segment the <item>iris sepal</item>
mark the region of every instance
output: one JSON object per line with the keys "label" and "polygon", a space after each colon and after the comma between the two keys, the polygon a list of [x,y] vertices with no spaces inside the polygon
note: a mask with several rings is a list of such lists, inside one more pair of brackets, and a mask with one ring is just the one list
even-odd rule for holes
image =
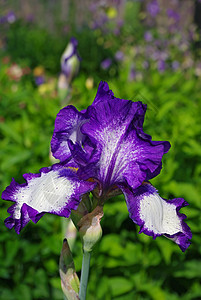
{"label": "iris sepal", "polygon": [[130,189],[127,187],[122,187],[122,190],[125,196],[130,218],[138,225],[140,226],[140,233],[144,233],[150,236],[154,239],[159,236],[163,235],[171,239],[178,244],[182,251],[184,251],[189,247],[192,236],[190,229],[184,221],[186,218],[186,216],[178,211],[182,208],[188,205],[188,204],[184,199],[180,198],[169,200],[164,199],[160,197],[156,189],[149,183],[145,182],[140,187],[135,190]]}
{"label": "iris sepal", "polygon": [[46,212],[58,215],[64,217],[68,218],[72,210],[77,209],[83,195],[88,192],[94,189],[95,185],[95,182],[84,181],[80,180],[77,176],[75,168],[70,166],[64,166],[60,164],[56,164],[48,168],[42,168],[38,174],[28,173],[23,176],[27,183],[19,184],[13,179],[11,183],[2,194],[3,199],[15,202],[8,210],[10,216],[5,221],[6,226],[10,229],[14,227],[18,234],[24,226],[31,220],[36,224],[39,220]]}

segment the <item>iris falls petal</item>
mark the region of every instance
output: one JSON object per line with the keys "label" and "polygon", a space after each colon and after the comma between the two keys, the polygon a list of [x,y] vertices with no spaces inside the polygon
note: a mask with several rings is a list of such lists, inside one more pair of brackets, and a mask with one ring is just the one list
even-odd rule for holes
{"label": "iris falls petal", "polygon": [[181,198],[170,200],[166,200],[160,197],[156,190],[150,183],[145,183],[133,192],[127,188],[122,188],[125,196],[130,216],[130,217],[136,224],[140,226],[140,233],[142,232],[153,237],[154,239],[158,236],[163,235],[171,239],[178,244],[182,251],[186,250],[190,244],[190,240],[192,236],[190,229],[184,220],[187,217],[179,212],[180,209],[189,204]]}
{"label": "iris falls petal", "polygon": [[74,168],[64,167],[58,164],[48,168],[42,168],[38,174],[25,174],[24,177],[27,183],[19,184],[13,179],[11,183],[2,194],[2,198],[5,200],[10,200],[16,203],[7,210],[11,214],[5,221],[6,226],[11,229],[13,226],[18,234],[24,226],[31,220],[36,223],[46,212],[65,217],[69,217],[71,210],[77,208],[83,194],[90,191],[94,188],[94,183],[80,181],[77,176]]}

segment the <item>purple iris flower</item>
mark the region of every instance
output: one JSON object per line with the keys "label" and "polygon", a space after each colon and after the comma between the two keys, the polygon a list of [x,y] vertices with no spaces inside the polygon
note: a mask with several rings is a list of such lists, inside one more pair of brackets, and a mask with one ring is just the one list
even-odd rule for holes
{"label": "purple iris flower", "polygon": [[61,161],[50,167],[42,168],[38,174],[27,173],[23,176],[27,183],[19,184],[13,179],[2,195],[3,200],[12,200],[15,204],[8,209],[10,215],[5,221],[6,226],[10,229],[14,227],[18,234],[30,220],[36,223],[47,212],[68,218],[72,210],[76,210],[83,195],[95,189],[97,197],[98,205],[103,205],[104,201],[111,197],[111,192],[120,191],[124,194],[130,217],[134,222],[140,226],[140,231],[154,238],[163,235],[176,242],[183,252],[190,245],[191,233],[190,229],[184,221],[186,216],[178,211],[188,203],[181,198],[166,200],[160,197],[156,189],[148,181],[159,174],[162,166],[162,157],[170,148],[169,142],[163,141],[152,141],[151,137],[143,132],[143,124],[146,108],[140,101],[136,102],[116,98],[105,82],[101,82],[94,101],[86,110],[79,112],[75,107],[70,105],[61,109],[57,116],[51,145],[53,156]]}
{"label": "purple iris flower", "polygon": [[179,22],[180,20],[180,16],[175,10],[171,9],[167,9],[167,16],[170,18],[174,19],[175,22]]}
{"label": "purple iris flower", "polygon": [[147,6],[147,10],[149,14],[153,17],[157,17],[156,16],[160,11],[160,9],[159,4],[157,0],[152,0],[154,1],[149,2]]}

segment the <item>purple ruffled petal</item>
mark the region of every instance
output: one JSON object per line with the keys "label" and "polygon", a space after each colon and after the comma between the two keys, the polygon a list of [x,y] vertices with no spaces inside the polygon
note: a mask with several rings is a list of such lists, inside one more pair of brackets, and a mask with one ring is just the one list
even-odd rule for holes
{"label": "purple ruffled petal", "polygon": [[189,239],[191,239],[192,235],[189,227],[183,220],[187,217],[179,212],[180,209],[188,204],[184,199],[180,198],[170,200],[166,200],[160,197],[156,190],[150,183],[145,183],[134,191],[124,187],[122,190],[124,193],[126,200],[130,217],[136,224],[140,226],[140,233],[142,232],[154,238],[163,235],[172,240],[179,245],[179,246],[183,252],[189,247],[190,243]]}
{"label": "purple ruffled petal", "polygon": [[[92,144],[96,145],[96,149],[100,152],[100,159],[96,162],[94,161],[95,166],[91,177],[94,177],[102,183],[104,189],[114,184],[127,183],[133,188],[140,186],[143,181],[159,174],[161,167],[161,162],[163,154],[169,150],[170,144],[167,142],[155,142],[151,141],[151,137],[143,132],[142,128],[146,106],[140,102],[134,102],[115,98],[106,83],[100,83],[98,91],[90,115],[89,121],[81,126],[81,132],[90,138]],[[93,159],[89,161],[92,163]]]}
{"label": "purple ruffled petal", "polygon": [[100,158],[100,150],[94,145],[88,141],[88,145],[86,142],[83,146],[77,143],[74,144],[70,139],[68,142],[69,148],[72,154],[72,156],[75,162],[79,165],[79,169],[82,169],[82,167],[86,167],[90,169],[89,166],[91,163],[98,162],[98,161]]}
{"label": "purple ruffled petal", "polygon": [[108,84],[106,82],[102,81],[101,81],[99,85],[97,93],[95,98],[92,104],[93,106],[100,102],[109,101],[114,99],[114,95],[112,91],[109,88]]}
{"label": "purple ruffled petal", "polygon": [[87,115],[87,113],[83,113],[78,111],[75,107],[74,107],[70,105],[66,107],[62,109],[61,109],[56,118],[55,123],[55,127],[53,135],[51,142],[51,148],[53,156],[63,162],[71,157],[71,152],[68,145],[68,141],[70,140],[75,143],[82,145],[83,142],[84,144],[85,137],[80,130],[80,127],[88,120]]}
{"label": "purple ruffled petal", "polygon": [[42,168],[38,174],[25,174],[24,177],[27,183],[19,184],[13,179],[11,183],[2,194],[2,198],[5,200],[9,200],[15,202],[8,210],[10,216],[5,221],[6,226],[10,229],[14,227],[18,234],[27,223],[31,220],[35,223],[47,212],[68,218],[72,210],[76,210],[81,200],[82,195],[90,191],[95,187],[95,183],[79,180],[76,173],[76,169],[72,167],[63,167],[60,163],[48,168]]}

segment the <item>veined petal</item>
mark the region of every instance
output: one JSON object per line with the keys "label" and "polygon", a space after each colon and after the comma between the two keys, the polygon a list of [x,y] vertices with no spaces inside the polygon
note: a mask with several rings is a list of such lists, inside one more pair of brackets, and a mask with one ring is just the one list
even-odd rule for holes
{"label": "veined petal", "polygon": [[87,113],[83,112],[79,112],[76,108],[70,105],[61,109],[56,118],[55,123],[55,127],[53,135],[51,142],[51,148],[53,156],[63,162],[71,157],[71,152],[68,145],[68,140],[70,140],[74,143],[77,143],[81,145],[84,141],[85,137],[80,130],[80,127],[88,120],[87,117]]}
{"label": "veined petal", "polygon": [[142,232],[154,238],[163,235],[171,239],[178,244],[182,251],[186,250],[190,244],[190,240],[192,236],[190,229],[184,220],[187,217],[179,212],[180,209],[188,204],[184,199],[178,198],[170,200],[166,200],[160,197],[156,190],[150,183],[145,183],[134,191],[132,191],[127,188],[121,188],[125,196],[127,204],[130,217],[136,224],[140,226],[140,233]]}
{"label": "veined petal", "polygon": [[108,84],[106,82],[102,81],[101,81],[99,85],[97,93],[95,98],[92,104],[93,106],[97,104],[99,102],[107,101],[112,100],[114,99],[114,95],[112,91],[109,88]]}
{"label": "veined petal", "polygon": [[7,210],[11,214],[5,221],[6,226],[11,229],[13,226],[18,234],[24,226],[31,220],[35,223],[47,212],[50,213],[65,217],[69,217],[72,209],[75,210],[78,206],[81,200],[82,195],[90,191],[94,188],[95,184],[91,182],[83,182],[78,179],[75,168],[71,167],[64,167],[58,164],[48,168],[42,168],[38,174],[34,174],[28,173],[23,176],[27,183],[19,184],[13,179],[11,183],[2,194],[2,198],[5,200],[9,200],[16,203]]}
{"label": "veined petal", "polygon": [[[140,102],[135,102],[119,99],[114,97],[106,86],[102,84],[99,88],[100,95],[96,96],[95,104],[92,104],[93,108],[91,112],[89,121],[81,126],[82,133],[89,137],[92,143],[99,149],[100,155],[99,161],[95,162],[94,172],[90,177],[94,177],[102,183],[103,188],[120,183],[128,183],[133,188],[140,186],[143,181],[159,174],[161,167],[161,162],[163,154],[168,151],[170,144],[167,142],[155,142],[151,141],[151,137],[143,133],[142,128],[146,106]],[[103,101],[100,100],[103,94]],[[108,102],[106,95],[108,92]]]}

